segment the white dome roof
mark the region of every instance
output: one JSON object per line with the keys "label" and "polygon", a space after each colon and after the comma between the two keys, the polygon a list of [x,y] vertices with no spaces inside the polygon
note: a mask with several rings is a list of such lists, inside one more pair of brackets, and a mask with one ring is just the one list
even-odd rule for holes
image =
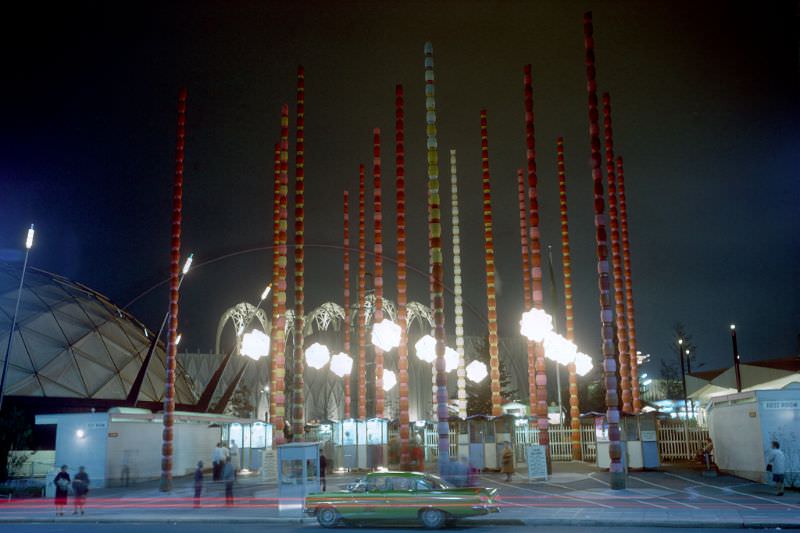
{"label": "white dome roof", "polygon": [[[147,353],[153,333],[134,317],[118,307],[106,297],[84,286],[57,275],[29,267],[26,272],[4,391],[7,396],[35,396],[44,397],[125,400]],[[16,302],[21,270],[18,264],[0,263],[0,341],[4,354]],[[159,343],[151,360],[138,397],[139,401],[159,402],[163,400],[165,375],[165,357],[163,345]],[[194,386],[182,368],[178,367],[176,379],[176,403],[189,404],[196,402]]]}

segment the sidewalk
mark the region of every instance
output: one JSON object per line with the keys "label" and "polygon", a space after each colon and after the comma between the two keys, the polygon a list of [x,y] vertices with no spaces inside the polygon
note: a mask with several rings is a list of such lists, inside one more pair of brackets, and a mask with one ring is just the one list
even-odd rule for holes
{"label": "sidewalk", "polygon": [[[479,476],[479,485],[499,488],[502,513],[467,520],[476,525],[642,526],[655,527],[800,528],[800,491],[787,491],[784,497],[775,497],[771,487],[726,475],[715,478],[702,477],[700,470],[688,465],[668,466],[657,472],[630,472],[625,490],[612,491],[608,485],[608,473],[582,463],[554,463],[554,474],[546,481],[529,482],[520,471],[511,483],[504,483],[502,475],[490,473]],[[157,480],[127,488],[97,489],[90,494],[86,516],[71,516],[72,508],[67,506],[65,517],[56,517],[52,499],[19,500],[0,504],[0,523],[60,522],[129,523],[219,522],[234,523],[315,523],[314,519],[279,512],[277,486],[273,483],[263,484],[258,476],[240,476],[235,487],[235,506],[224,506],[224,484],[217,482],[206,482],[201,508],[193,508],[193,481],[189,478],[176,478],[171,493],[160,493]],[[352,474],[333,474],[328,477],[328,490],[334,490],[359,476]]]}

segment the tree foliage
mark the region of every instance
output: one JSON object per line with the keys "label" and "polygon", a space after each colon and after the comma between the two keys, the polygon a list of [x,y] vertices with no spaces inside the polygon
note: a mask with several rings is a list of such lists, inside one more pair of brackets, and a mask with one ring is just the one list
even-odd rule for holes
{"label": "tree foliage", "polygon": [[[467,415],[470,416],[479,414],[490,415],[492,411],[491,384],[491,380],[487,377],[479,383],[474,383],[467,379]],[[504,359],[501,354],[499,367],[500,373],[500,380],[501,392],[504,402],[518,401],[518,393],[508,373]],[[476,346],[475,359],[484,363],[489,367],[490,358],[488,336],[481,339],[480,344]]]}
{"label": "tree foliage", "polygon": [[24,413],[14,408],[4,410],[0,415],[0,481],[5,481],[8,477],[8,459],[10,451],[25,449],[28,445],[32,432],[32,428]]}

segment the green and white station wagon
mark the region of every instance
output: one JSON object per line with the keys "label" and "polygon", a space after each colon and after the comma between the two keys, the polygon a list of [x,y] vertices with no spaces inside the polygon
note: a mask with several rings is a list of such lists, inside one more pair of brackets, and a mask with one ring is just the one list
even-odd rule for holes
{"label": "green and white station wagon", "polygon": [[402,472],[386,471],[369,473],[362,479],[342,491],[310,494],[305,498],[304,511],[308,516],[316,516],[319,524],[325,527],[334,527],[342,522],[351,523],[379,521],[406,522],[414,521],[429,529],[437,529],[466,517],[482,515],[500,511],[494,500],[498,489],[473,487],[463,488],[453,487],[436,475],[414,472]]}

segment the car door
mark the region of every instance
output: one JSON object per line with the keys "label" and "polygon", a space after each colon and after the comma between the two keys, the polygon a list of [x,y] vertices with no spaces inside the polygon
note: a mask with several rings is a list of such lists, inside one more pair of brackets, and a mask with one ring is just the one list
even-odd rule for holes
{"label": "car door", "polygon": [[387,480],[387,484],[385,494],[384,507],[380,512],[382,520],[398,520],[403,521],[416,518],[417,508],[415,502],[415,493],[413,489],[413,485],[414,479],[407,476],[393,476]]}

